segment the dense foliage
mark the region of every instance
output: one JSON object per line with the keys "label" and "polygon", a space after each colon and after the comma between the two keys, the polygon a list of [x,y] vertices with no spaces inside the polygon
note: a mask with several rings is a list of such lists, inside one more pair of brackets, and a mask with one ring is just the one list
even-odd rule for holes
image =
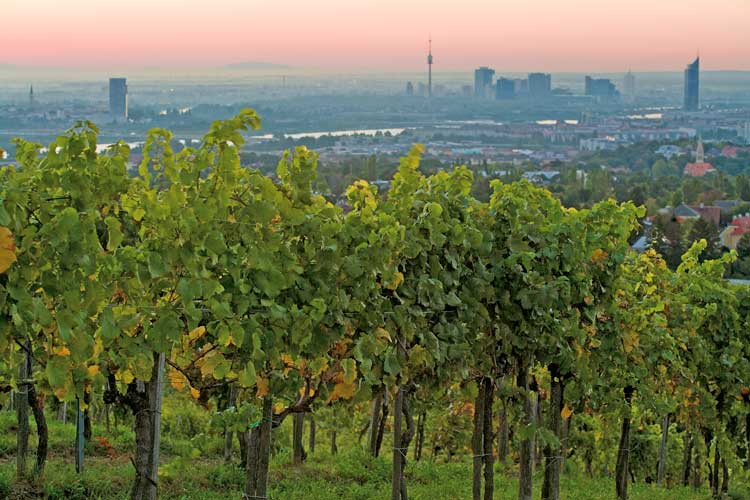
{"label": "dense foliage", "polygon": [[[408,499],[406,458],[411,448],[418,462],[428,440],[432,457],[472,454],[472,497],[490,500],[495,496],[495,460],[517,463],[519,500],[532,499],[534,466],[544,467],[542,498],[559,500],[563,462],[576,463],[589,475],[616,475],[612,489],[623,500],[633,479],[702,487],[706,475],[714,497],[729,491],[730,480],[746,488],[750,440],[750,340],[747,333],[750,293],[722,280],[734,252],[713,260],[701,238],[670,266],[654,249],[638,255],[627,244],[645,211],[634,204],[605,200],[586,208],[567,208],[552,194],[527,182],[492,182],[488,202],[473,197],[473,173],[463,166],[425,176],[420,170],[421,146],[402,159],[387,194],[359,179],[346,190],[347,207],[335,206],[317,192],[317,155],[300,146],[283,154],[273,179],[240,164],[243,132],[261,127],[257,113],[248,109],[232,119],[215,122],[199,146],[172,151],[170,132],[157,128],[150,133],[137,172],[128,171],[129,149],[123,142],[97,154],[97,128],[81,122],[47,147],[18,140],[15,165],[0,172],[0,380],[4,401],[17,411],[16,475],[28,477],[29,409],[37,425],[37,457],[33,477],[43,478],[49,443],[47,416],[51,405],[67,416],[69,403],[76,403],[78,470],[83,469],[83,444],[95,439],[92,421],[106,412],[132,424],[133,499],[154,498],[160,478],[171,472],[160,466],[161,433],[205,438],[169,455],[185,461],[200,455],[212,435],[223,434],[225,457],[230,461],[233,435],[239,440],[245,498],[268,498],[270,465],[292,417],[292,461],[299,465],[315,447],[315,428],[328,432],[332,454],[342,445],[352,450],[355,430],[367,436],[366,454],[378,456],[385,440],[392,450],[392,500]],[[310,423],[309,451],[302,444],[304,420]]]}

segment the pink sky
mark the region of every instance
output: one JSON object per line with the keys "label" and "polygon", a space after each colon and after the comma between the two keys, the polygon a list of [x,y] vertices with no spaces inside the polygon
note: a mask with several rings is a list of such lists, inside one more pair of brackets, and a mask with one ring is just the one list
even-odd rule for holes
{"label": "pink sky", "polygon": [[244,61],[265,61],[304,67],[338,70],[354,69],[421,70],[425,60],[426,38],[432,32],[436,70],[463,70],[486,64],[502,71],[565,71],[680,70],[700,49],[704,69],[750,69],[750,0],[431,0],[2,0],[0,7],[0,62],[28,66],[124,67],[163,66],[215,66]]}

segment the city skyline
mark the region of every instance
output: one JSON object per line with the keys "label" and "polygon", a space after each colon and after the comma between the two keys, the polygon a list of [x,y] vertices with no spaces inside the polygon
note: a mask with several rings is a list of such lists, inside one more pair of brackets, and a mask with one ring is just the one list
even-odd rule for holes
{"label": "city skyline", "polygon": [[423,69],[427,38],[431,33],[436,60],[435,71],[464,70],[487,64],[502,71],[591,72],[678,70],[699,50],[706,59],[706,70],[750,70],[750,30],[746,30],[750,7],[744,0],[722,0],[712,4],[715,16],[694,16],[699,0],[651,2],[640,0],[602,4],[594,1],[540,0],[532,4],[501,4],[480,0],[467,0],[458,12],[450,3],[413,0],[405,4],[394,0],[347,2],[343,0],[323,0],[314,4],[288,0],[265,6],[256,1],[217,0],[209,12],[195,2],[133,0],[125,10],[117,3],[71,0],[63,5],[54,0],[12,1],[3,7],[4,28],[0,35],[0,64],[40,67],[128,68],[153,66],[210,68],[246,61],[264,61],[301,68],[411,70]]}

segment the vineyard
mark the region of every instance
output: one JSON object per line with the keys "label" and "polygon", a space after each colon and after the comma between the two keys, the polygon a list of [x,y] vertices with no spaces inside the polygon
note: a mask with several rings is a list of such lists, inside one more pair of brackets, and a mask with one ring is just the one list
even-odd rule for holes
{"label": "vineyard", "polygon": [[689,249],[674,272],[654,250],[636,254],[628,245],[646,212],[632,203],[601,202],[588,209],[565,208],[551,193],[528,182],[494,183],[488,203],[472,196],[472,172],[464,166],[427,176],[420,172],[420,145],[403,158],[386,194],[361,179],[348,188],[346,208],[332,203],[315,191],[317,155],[301,146],[282,155],[274,179],[240,164],[243,133],[260,127],[259,115],[247,109],[232,119],[215,122],[200,144],[174,152],[168,130],[150,131],[137,174],[128,171],[131,151],[123,141],[97,154],[97,127],[82,121],[47,146],[16,139],[17,165],[0,171],[0,494],[12,498],[238,498],[251,499],[320,498],[603,499],[750,498],[750,288],[723,279],[734,252],[713,261],[702,256],[705,240]]}

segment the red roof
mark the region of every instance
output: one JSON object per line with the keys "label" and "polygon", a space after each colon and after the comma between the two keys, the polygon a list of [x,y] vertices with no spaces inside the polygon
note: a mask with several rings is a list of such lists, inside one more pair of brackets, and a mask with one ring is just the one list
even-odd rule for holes
{"label": "red roof", "polygon": [[684,174],[689,176],[700,177],[704,176],[708,173],[715,171],[714,167],[709,163],[704,162],[700,163],[687,163],[684,169]]}
{"label": "red roof", "polygon": [[717,206],[695,205],[690,205],[690,208],[698,213],[702,219],[713,222],[717,227],[720,225],[721,217],[721,208]]}
{"label": "red roof", "polygon": [[731,234],[734,235],[743,235],[750,232],[750,217],[746,216],[741,217],[737,217],[730,223],[730,227],[734,228]]}
{"label": "red roof", "polygon": [[736,158],[739,150],[737,147],[728,145],[723,147],[721,154],[723,157],[732,158]]}

